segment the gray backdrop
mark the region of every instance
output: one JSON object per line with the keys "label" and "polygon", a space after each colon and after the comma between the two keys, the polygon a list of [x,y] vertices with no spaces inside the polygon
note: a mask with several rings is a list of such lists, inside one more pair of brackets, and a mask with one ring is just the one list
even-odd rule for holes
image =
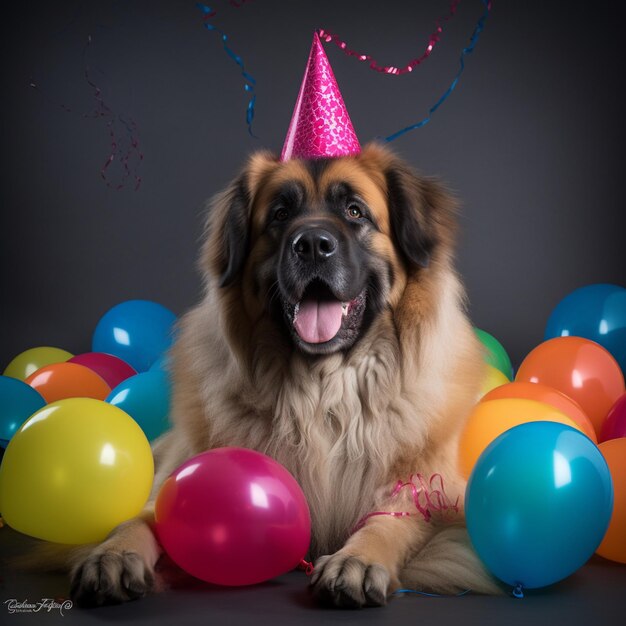
{"label": "gray backdrop", "polygon": [[[387,64],[408,60],[423,50],[436,18],[447,11],[449,0],[364,2],[255,0],[238,9],[221,0],[215,2],[216,19],[258,83],[255,128],[260,140],[249,137],[244,121],[247,99],[237,66],[224,53],[218,36],[202,28],[202,16],[192,0],[97,2],[61,1],[20,3],[2,18],[2,174],[0,370],[16,353],[35,345],[55,345],[75,352],[88,351],[95,322],[110,306],[129,298],[153,298],[180,314],[199,297],[199,279],[194,267],[204,200],[230,181],[249,152],[260,147],[280,151],[315,28],[325,27]],[[516,364],[541,340],[549,310],[572,289],[595,281],[625,284],[623,174],[624,119],[620,92],[625,58],[617,2],[496,1],[484,32],[457,88],[428,125],[394,142],[394,147],[422,172],[442,176],[463,200],[463,215],[458,264],[469,291],[473,321],[502,340]],[[459,55],[484,7],[478,0],[464,0],[430,59],[412,74],[400,77],[378,75],[329,44],[325,46],[362,143],[423,118],[456,73]],[[133,119],[144,158],[137,170],[129,160],[130,172],[143,178],[137,191],[130,179],[122,189],[108,188],[99,173],[111,151],[108,120],[113,119],[121,151]],[[111,185],[121,180],[124,168],[115,161],[106,171]],[[116,115],[112,118],[93,116],[101,101]]]}

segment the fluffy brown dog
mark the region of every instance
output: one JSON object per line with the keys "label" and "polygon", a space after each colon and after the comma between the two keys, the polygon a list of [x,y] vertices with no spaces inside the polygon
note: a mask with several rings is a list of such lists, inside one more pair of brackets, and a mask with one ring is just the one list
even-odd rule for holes
{"label": "fluffy brown dog", "polygon": [[[267,152],[253,155],[241,175],[211,205],[200,263],[206,288],[202,302],[181,319],[179,337],[173,349],[173,429],[154,446],[157,469],[153,497],[171,470],[194,454],[219,446],[242,446],[265,452],[287,467],[305,491],[312,515],[313,592],[325,602],[354,607],[382,605],[399,585],[445,593],[465,588],[493,594],[499,589],[470,548],[461,513],[443,515],[436,505],[420,514],[408,488],[394,494],[395,484],[417,473],[427,478],[441,474],[449,502],[462,502],[465,485],[456,470],[459,431],[476,398],[483,370],[481,350],[464,311],[463,291],[452,264],[455,227],[454,202],[436,181],[418,176],[385,148],[370,144],[357,157],[281,162]],[[150,527],[152,500],[144,515],[117,528],[101,545],[77,550],[73,557],[72,594],[80,604],[100,604],[136,598],[149,590],[160,549]],[[367,514],[373,512],[411,512],[405,517]]]}

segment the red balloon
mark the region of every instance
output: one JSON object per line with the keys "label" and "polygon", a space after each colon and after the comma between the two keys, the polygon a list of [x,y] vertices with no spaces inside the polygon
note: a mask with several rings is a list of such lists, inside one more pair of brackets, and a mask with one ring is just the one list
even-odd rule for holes
{"label": "red balloon", "polygon": [[626,437],[626,392],[617,400],[609,412],[602,426],[599,438],[599,442]]}
{"label": "red balloon", "polygon": [[73,356],[68,362],[76,363],[84,366],[95,372],[106,381],[109,386],[113,389],[120,383],[130,377],[137,374],[136,370],[123,360],[113,355],[100,352],[90,352]]}
{"label": "red balloon", "polygon": [[258,452],[241,448],[227,447],[208,451],[191,458],[173,472],[162,485],[155,503],[155,528],[160,542],[170,558],[191,575],[211,583],[233,586],[248,585],[265,581],[295,568],[307,552],[310,541],[311,523],[309,510],[304,494],[295,479],[281,464]]}

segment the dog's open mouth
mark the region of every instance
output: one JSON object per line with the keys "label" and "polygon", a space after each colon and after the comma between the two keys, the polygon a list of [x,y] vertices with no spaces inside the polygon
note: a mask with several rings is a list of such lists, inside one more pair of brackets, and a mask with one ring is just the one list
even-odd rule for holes
{"label": "dog's open mouth", "polygon": [[342,329],[349,330],[351,326],[359,325],[365,306],[366,293],[365,289],[353,299],[348,301],[342,301],[337,299],[329,287],[323,282],[319,280],[313,280],[306,288],[300,301],[288,310],[288,316],[299,339],[307,344],[320,344],[329,342],[339,335]]}

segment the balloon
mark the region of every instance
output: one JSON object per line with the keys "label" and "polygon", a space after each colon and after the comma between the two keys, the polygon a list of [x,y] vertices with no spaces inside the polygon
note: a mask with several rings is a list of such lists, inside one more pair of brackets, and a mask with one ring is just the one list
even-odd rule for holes
{"label": "balloon", "polygon": [[162,355],[150,366],[149,371],[158,369],[169,373],[169,369],[171,366],[171,359],[167,353]]}
{"label": "balloon", "polygon": [[135,369],[118,357],[104,353],[90,352],[74,356],[68,362],[85,366],[98,374],[109,386],[112,389],[125,380],[137,373]]}
{"label": "balloon", "polygon": [[237,586],[253,584],[271,579],[296,567],[307,552],[310,540],[310,516],[307,502],[297,482],[284,467],[272,459],[258,452],[241,448],[226,447],[204,452],[185,462],[166,479],[156,499],[155,514],[157,535],[166,552],[182,568],[195,577],[216,584]]}
{"label": "balloon", "polygon": [[561,424],[546,422],[534,422],[512,428],[494,440],[481,456],[472,473],[466,489],[465,509],[468,532],[478,555],[493,574],[507,584],[529,588],[543,587],[563,579],[583,565],[598,547],[608,526],[613,504],[612,482],[607,464],[595,444],[580,432]]}
{"label": "balloon", "polygon": [[47,403],[72,397],[83,397],[104,400],[110,392],[110,388],[100,376],[90,369],[75,363],[64,362],[43,367],[27,378],[25,382],[30,385],[41,394]]}
{"label": "balloon", "polygon": [[565,297],[555,308],[549,318],[545,332],[545,339],[562,336],[579,336],[595,341],[607,349],[620,365],[622,372],[626,372],[626,288],[609,284],[594,284],[577,289]]}
{"label": "balloon", "polygon": [[605,558],[626,564],[626,438],[620,438],[604,442],[599,445],[599,449],[608,465],[613,480],[614,496],[613,510],[608,529],[601,544],[595,552]]}
{"label": "balloon", "polygon": [[86,398],[72,398],[52,403],[39,410],[24,423],[8,444],[0,470],[0,509],[7,524],[20,532],[48,541],[71,544],[102,541],[115,526],[140,513],[150,493],[153,477],[153,460],[149,444],[139,426],[123,411],[104,402]]}
{"label": "balloon", "polygon": [[459,444],[459,466],[463,477],[468,478],[480,455],[491,442],[508,429],[521,424],[538,421],[548,421],[561,423],[577,429],[582,430],[576,423],[559,410],[550,405],[532,400],[516,398],[507,398],[481,402],[475,406],[466,423]]}
{"label": "balloon", "polygon": [[474,327],[475,332],[487,351],[485,356],[486,362],[502,372],[510,381],[513,377],[513,368],[509,357],[506,351],[502,345],[497,339],[487,332],[476,327]]}
{"label": "balloon", "polygon": [[479,397],[480,398],[484,397],[484,395],[497,388],[508,383],[509,379],[499,370],[489,364],[485,364],[486,369]]}
{"label": "balloon", "polygon": [[170,406],[170,385],[168,375],[159,369],[138,374],[127,379],[114,388],[105,400],[111,404],[125,411],[139,424],[146,436],[151,441],[170,428],[170,424],[168,419]]}
{"label": "balloon", "polygon": [[551,387],[539,383],[519,382],[513,382],[501,386],[489,392],[483,397],[482,401],[511,398],[523,398],[538,401],[553,406],[573,420],[590,439],[597,444],[597,438],[593,425],[580,406],[573,400],[561,392]]}
{"label": "balloon", "polygon": [[594,429],[598,435],[602,424],[613,403],[625,392],[624,378],[618,364],[607,350],[595,342],[580,337],[558,337],[544,342],[531,351],[522,363],[517,373],[516,381],[525,381],[533,383],[542,383],[557,389],[578,403],[594,425]]}
{"label": "balloon", "polygon": [[44,398],[34,389],[24,382],[15,378],[0,375],[0,446],[6,447],[10,439],[26,419],[46,404]]}
{"label": "balloon", "polygon": [[4,371],[3,375],[19,379],[24,380],[36,371],[45,366],[66,361],[73,356],[71,353],[61,349],[53,347],[42,346],[29,349],[16,356],[9,364]]}
{"label": "balloon", "polygon": [[626,392],[617,400],[610,410],[602,425],[598,441],[603,442],[608,440],[626,437]]}
{"label": "balloon", "polygon": [[173,337],[173,327],[176,317],[169,309],[155,302],[143,300],[131,300],[120,303],[105,313],[98,323],[93,336],[92,348],[94,352],[102,352],[114,355],[125,361],[139,372],[145,371],[170,347]]}

